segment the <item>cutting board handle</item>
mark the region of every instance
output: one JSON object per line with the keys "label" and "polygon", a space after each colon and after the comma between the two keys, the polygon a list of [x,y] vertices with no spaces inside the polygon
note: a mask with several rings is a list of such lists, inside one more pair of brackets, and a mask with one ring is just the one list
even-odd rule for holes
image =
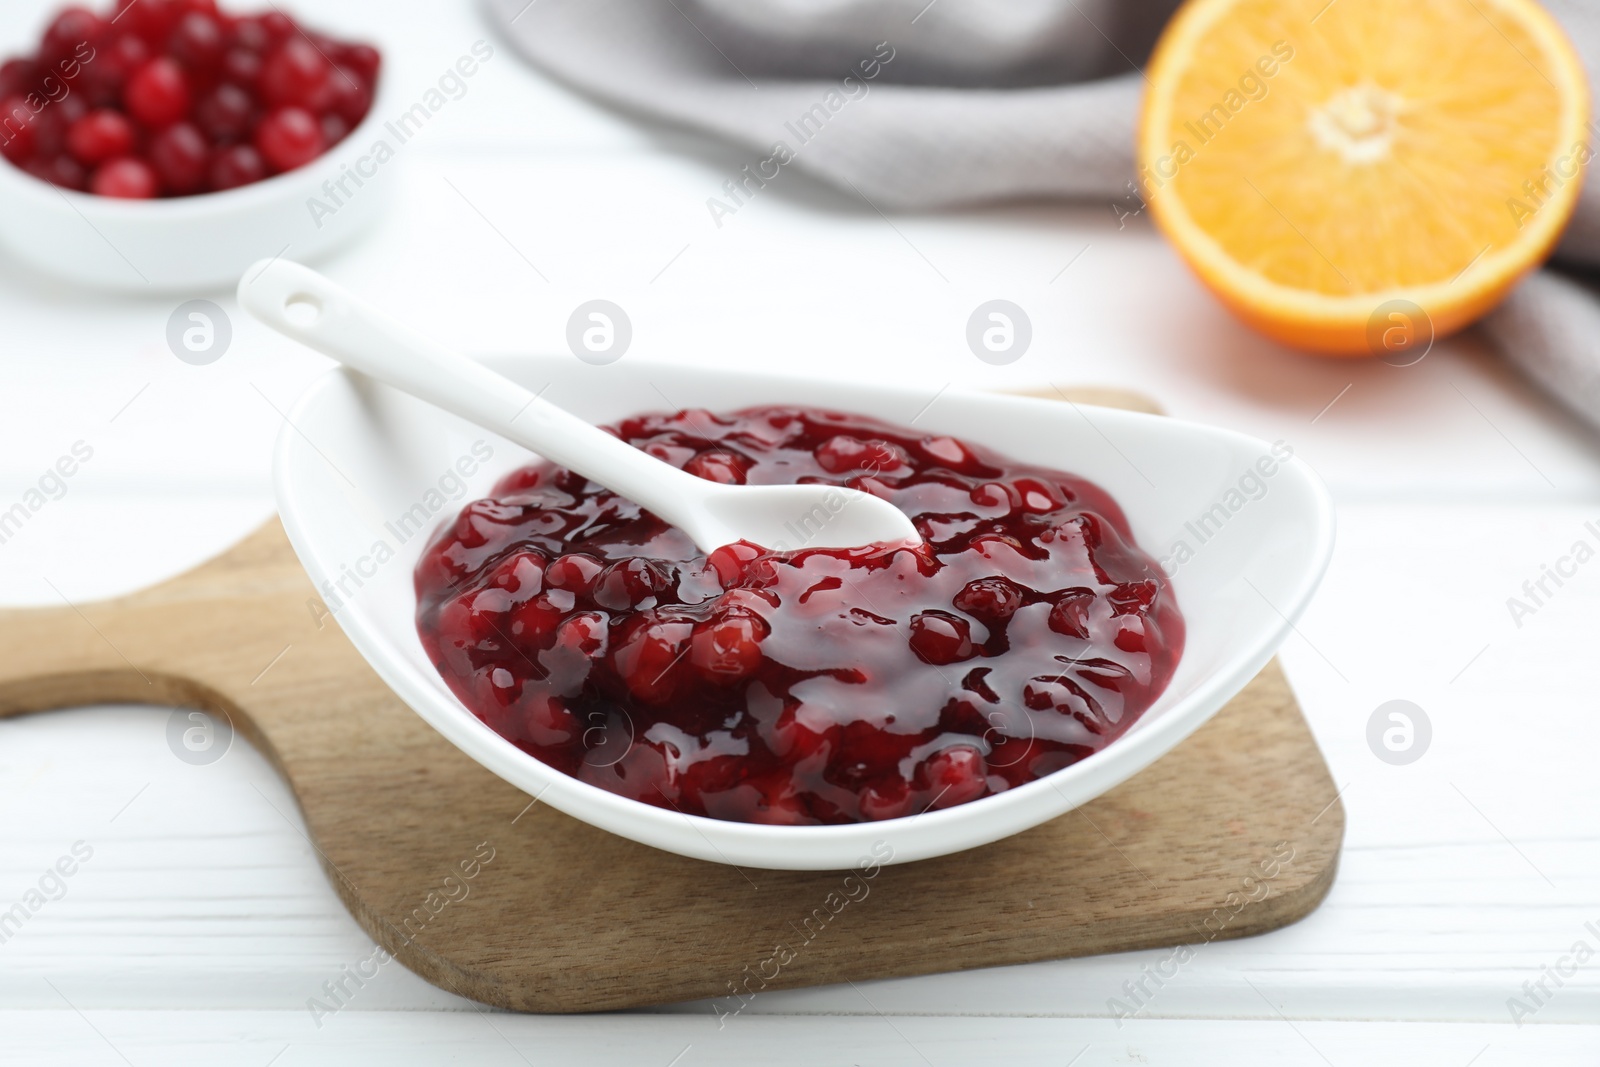
{"label": "cutting board handle", "polygon": [[[299,566],[282,551],[282,529],[274,519],[220,556],[172,579],[124,597],[53,607],[0,610],[0,718],[75,706],[114,703],[190,708],[225,714],[257,742],[261,740],[251,721],[250,707],[272,691],[265,672],[290,646],[285,633],[307,643],[320,636],[316,614],[308,608],[297,613],[290,605],[315,603],[314,593]],[[286,606],[277,613],[262,613],[264,601]]]}
{"label": "cutting board handle", "polygon": [[[109,604],[94,604],[59,608],[0,610],[0,717],[86,704],[107,703],[190,704],[190,696],[182,679],[175,678],[126,657],[91,620],[97,618],[106,623]],[[132,605],[112,609],[121,622]]]}

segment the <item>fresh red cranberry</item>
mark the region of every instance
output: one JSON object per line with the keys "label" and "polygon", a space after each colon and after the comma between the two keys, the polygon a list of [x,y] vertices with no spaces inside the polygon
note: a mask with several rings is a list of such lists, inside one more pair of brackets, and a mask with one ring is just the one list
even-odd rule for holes
{"label": "fresh red cranberry", "polygon": [[247,16],[233,20],[228,40],[229,46],[255,53],[265,52],[274,41],[260,17]]}
{"label": "fresh red cranberry", "polygon": [[[48,106],[38,114],[34,121],[35,142],[34,155],[40,158],[53,158],[67,152],[67,135],[71,125],[86,113],[83,99],[77,94],[72,94],[56,105]],[[69,102],[76,105],[69,110],[66,106]]]}
{"label": "fresh red cranberry", "polygon": [[124,33],[98,46],[94,60],[85,64],[78,88],[93,107],[121,107],[124,88],[129,77],[150,59],[150,49],[142,38],[134,34]]}
{"label": "fresh red cranberry", "polygon": [[112,20],[115,26],[124,27],[140,36],[153,48],[158,48],[166,41],[182,12],[178,0],[118,0],[118,16]]}
{"label": "fresh red cranberry", "polygon": [[201,98],[194,110],[195,123],[211,142],[219,144],[230,144],[244,139],[250,131],[254,112],[254,102],[250,94],[238,85],[223,83]]}
{"label": "fresh red cranberry", "polygon": [[226,82],[248,90],[254,90],[258,85],[264,62],[259,53],[238,47],[228,49],[223,58],[220,77]]}
{"label": "fresh red cranberry", "polygon": [[320,118],[319,123],[325,145],[330,147],[342,141],[350,132],[350,124],[337,114],[327,113]]}
{"label": "fresh red cranberry", "polygon": [[281,107],[269,113],[259,124],[255,133],[255,145],[271,169],[276,172],[286,171],[304,165],[325,151],[326,143],[320,124],[312,113],[300,107]]}
{"label": "fresh red cranberry", "polygon": [[309,43],[331,63],[337,63],[337,58],[344,48],[343,43],[326,34],[307,28],[302,27],[301,34]]}
{"label": "fresh red cranberry", "polygon": [[0,65],[0,98],[16,95],[24,95],[36,89],[38,78],[37,68],[32,60],[24,58],[12,58]]}
{"label": "fresh red cranberry", "polygon": [[129,114],[145,126],[158,129],[184,118],[190,109],[190,92],[187,79],[181,67],[172,59],[161,56],[151,60],[132,74],[124,89],[124,104]]}
{"label": "fresh red cranberry", "polygon": [[44,64],[62,73],[59,64],[68,58],[85,59],[105,33],[105,24],[97,15],[83,7],[73,6],[64,9],[57,15],[46,30],[41,42],[40,57]]}
{"label": "fresh red cranberry", "polygon": [[158,178],[153,168],[142,160],[131,158],[122,158],[106,163],[94,172],[90,181],[90,191],[101,196],[130,199],[146,199],[155,197],[159,188]]}
{"label": "fresh red cranberry", "polygon": [[24,169],[35,177],[62,188],[78,191],[86,191],[88,187],[88,170],[69,156],[58,155],[48,159],[36,157],[24,164]]}
{"label": "fresh red cranberry", "polygon": [[97,55],[93,66],[100,66],[105,61],[109,61],[109,65],[115,68],[121,79],[121,84],[152,57],[153,53],[149,45],[139,36],[132,34],[121,34],[112,41],[104,55]]}
{"label": "fresh red cranberry", "polygon": [[279,11],[275,10],[260,16],[260,23],[273,43],[282,41],[298,33],[298,29],[290,18]]}
{"label": "fresh red cranberry", "polygon": [[342,65],[351,68],[359,74],[360,78],[369,84],[375,82],[381,61],[378,51],[369,45],[361,44],[352,44],[344,47],[337,58]]}
{"label": "fresh red cranberry", "polygon": [[372,105],[372,81],[353,69],[341,66],[335,68],[335,72],[330,82],[333,92],[332,110],[353,127],[367,115]]}
{"label": "fresh red cranberry", "polygon": [[438,532],[416,568],[419,635],[452,691],[484,722],[538,759],[583,781],[641,801],[717,818],[792,825],[890,819],[966,802],[1037,779],[1081,759],[1118,738],[1168,685],[1183,645],[1183,624],[1164,576],[1132,542],[1121,510],[1100,489],[1070,475],[1017,464],[952,438],[932,438],[859,417],[789,408],[766,408],[720,416],[700,411],[623,420],[612,433],[700,476],[719,480],[727,471],[709,457],[731,456],[750,483],[870,484],[929,533],[926,546],[778,552],[741,542],[702,555],[682,532],[572,472],[541,465],[504,476],[488,500],[473,502]]}
{"label": "fresh red cranberry", "polygon": [[300,36],[293,36],[283,41],[267,57],[260,76],[259,84],[264,101],[270,106],[297,106],[320,112],[332,102],[334,90],[331,81],[333,74],[328,62],[311,42]]}
{"label": "fresh red cranberry", "polygon": [[224,148],[217,153],[211,164],[209,172],[209,185],[213,191],[222,191],[261,181],[267,174],[266,166],[259,153],[253,146],[241,144]]}
{"label": "fresh red cranberry", "polygon": [[131,154],[135,143],[135,131],[131,122],[119,111],[102,108],[90,112],[70,127],[67,136],[67,148],[77,160],[89,166],[96,166],[111,159]]}
{"label": "fresh red cranberry", "polygon": [[90,103],[80,93],[72,93],[67,96],[48,109],[63,119],[63,138],[65,135],[65,129],[89,113],[92,109]]}
{"label": "fresh red cranberry", "polygon": [[147,158],[156,171],[164,189],[172,195],[185,195],[198,191],[206,182],[210,152],[210,148],[201,132],[190,122],[178,122],[162,130],[151,139],[147,152]]}
{"label": "fresh red cranberry", "polygon": [[226,40],[222,26],[214,15],[197,11],[189,11],[180,17],[170,35],[167,44],[167,53],[191,71],[209,71],[221,63],[226,47]]}
{"label": "fresh red cranberry", "polygon": [[0,154],[13,163],[22,164],[34,155],[37,141],[37,115],[24,97],[11,96],[0,101]]}

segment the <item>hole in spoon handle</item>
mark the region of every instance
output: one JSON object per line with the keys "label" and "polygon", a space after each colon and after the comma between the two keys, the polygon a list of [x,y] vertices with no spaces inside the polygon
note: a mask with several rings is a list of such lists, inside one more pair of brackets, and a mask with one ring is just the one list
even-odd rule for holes
{"label": "hole in spoon handle", "polygon": [[321,315],[323,308],[320,298],[308,293],[298,292],[288,297],[284,306],[284,314],[290,322],[302,328],[314,325]]}

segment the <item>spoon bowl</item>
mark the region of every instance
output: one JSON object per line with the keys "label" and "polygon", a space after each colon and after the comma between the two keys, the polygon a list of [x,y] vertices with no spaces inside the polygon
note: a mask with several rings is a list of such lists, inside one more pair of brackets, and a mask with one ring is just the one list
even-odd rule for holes
{"label": "spoon bowl", "polygon": [[724,532],[707,536],[711,539],[722,538],[722,544],[741,539],[779,551],[821,547],[848,547],[888,541],[921,541],[914,528],[900,529],[901,523],[910,528],[910,521],[891,503],[867,493],[830,486],[803,485],[765,485],[740,487],[734,492],[713,492],[702,498],[707,531],[719,523]]}
{"label": "spoon bowl", "polygon": [[982,444],[1015,459],[1066,470],[1096,481],[1121,503],[1139,543],[1168,569],[1187,626],[1185,650],[1169,687],[1122,738],[1074,765],[1005,792],[921,815],[852,825],[786,827],[719,821],[646,805],[575,780],[530,756],[483,724],[453,696],[425,652],[417,632],[413,571],[433,530],[511,471],[540,458],[510,441],[397,390],[341,368],[318,380],[294,406],[276,444],[274,481],[284,526],[326,609],[394,692],[470,757],[540,802],[636,842],[712,862],[776,869],[846,869],[862,862],[904,862],[955,852],[1020,832],[1081,805],[1142,770],[1197,729],[1268,662],[1310,599],[1332,554],[1334,515],[1326,488],[1288,446],[1173,419],[1037,399],[945,390],[930,404],[927,391],[641,363],[594,366],[568,357],[498,357],[488,367],[586,420],[605,423],[660,408],[663,394],[688,407],[724,411],[780,402],[865,414]]}

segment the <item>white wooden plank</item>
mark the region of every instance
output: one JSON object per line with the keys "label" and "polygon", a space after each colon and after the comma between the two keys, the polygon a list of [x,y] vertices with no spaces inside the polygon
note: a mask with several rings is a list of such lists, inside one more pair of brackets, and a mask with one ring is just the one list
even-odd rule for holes
{"label": "white wooden plank", "polygon": [[48,1062],[66,1067],[158,1063],[172,1067],[223,1062],[298,1067],[356,1062],[400,1065],[469,1062],[487,1067],[574,1063],[595,1067],[685,1067],[721,1063],[800,1065],[867,1063],[913,1067],[979,1063],[1044,1063],[1094,1067],[1134,1063],[1178,1067],[1229,1067],[1241,1063],[1282,1064],[1286,1067],[1366,1064],[1426,1067],[1503,1067],[1514,1064],[1593,1065],[1600,1037],[1593,1027],[1290,1023],[1278,1018],[1197,1023],[1135,1022],[1121,1028],[1096,1020],[879,1017],[736,1020],[720,1031],[712,1021],[628,1016],[541,1018],[469,1012],[438,1014],[349,1011],[325,1020],[320,1031],[303,1012],[72,1012],[64,1007],[55,1011],[0,1012],[0,1046],[21,1062]]}

